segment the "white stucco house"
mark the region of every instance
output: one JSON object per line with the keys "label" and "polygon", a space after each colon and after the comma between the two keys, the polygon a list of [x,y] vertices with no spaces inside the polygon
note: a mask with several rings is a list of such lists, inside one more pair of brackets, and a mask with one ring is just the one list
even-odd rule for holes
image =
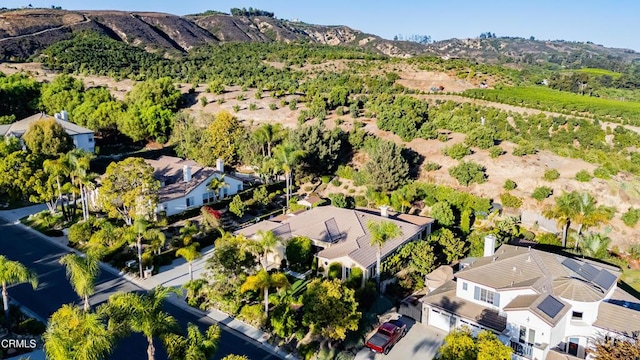
{"label": "white stucco house", "polygon": [[47,115],[44,113],[39,113],[13,123],[6,125],[0,125],[0,135],[5,136],[13,136],[21,138],[28,129],[31,124],[39,120],[53,119],[64,128],[65,132],[71,137],[75,148],[81,148],[89,152],[93,153],[95,149],[94,131],[69,122],[68,114],[65,110],[52,116]]}
{"label": "white stucco house", "polygon": [[[328,270],[330,263],[341,263],[343,271],[342,279],[350,279],[351,271],[355,266],[363,270],[364,279],[375,277],[376,273],[376,248],[370,245],[370,234],[366,224],[370,221],[390,221],[396,223],[402,231],[402,236],[389,240],[383,247],[381,253],[383,260],[404,244],[416,240],[425,238],[431,231],[432,219],[424,217],[406,214],[392,213],[384,206],[381,211],[366,209],[346,209],[329,206],[320,206],[308,210],[277,216],[234,232],[250,238],[254,237],[259,230],[268,231],[273,231],[276,235],[285,240],[295,236],[304,236],[310,238],[319,251],[316,255],[318,259],[318,266]],[[270,260],[272,265],[277,266],[284,257],[284,247],[280,247],[277,252],[272,255]]]}
{"label": "white stucco house", "polygon": [[157,159],[144,161],[154,168],[154,176],[162,184],[158,192],[159,197],[158,212],[165,212],[167,216],[175,215],[186,210],[202,206],[217,201],[214,192],[208,189],[208,184],[215,178],[220,178],[224,175],[224,182],[228,185],[220,190],[219,198],[224,198],[243,190],[243,181],[229,174],[225,174],[223,160],[218,160],[215,168],[201,166],[194,161],[168,156],[162,156]]}
{"label": "white stucco house", "polygon": [[461,270],[450,280],[420,298],[422,322],[447,331],[460,326],[469,326],[475,333],[483,329],[495,332],[503,342],[514,348],[514,359],[545,359],[562,354],[586,359],[590,340],[597,336],[624,336],[640,330],[640,301],[616,286],[621,274],[617,268],[587,260],[567,257],[526,247],[502,245],[494,253],[495,237],[489,236],[485,240],[485,257],[463,260]]}

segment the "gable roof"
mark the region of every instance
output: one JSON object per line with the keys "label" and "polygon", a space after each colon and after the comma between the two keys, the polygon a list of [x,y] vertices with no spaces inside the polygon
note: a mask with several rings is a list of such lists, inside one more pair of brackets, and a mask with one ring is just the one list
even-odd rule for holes
{"label": "gable roof", "polygon": [[63,127],[66,133],[71,136],[82,134],[93,134],[94,131],[83,127],[68,121],[62,120],[43,113],[38,113],[31,116],[8,125],[0,126],[0,135],[4,136],[13,135],[11,136],[21,137],[28,129],[31,124],[36,121],[50,119],[54,120]]}
{"label": "gable roof", "polygon": [[615,285],[620,273],[613,268],[603,265],[529,248],[510,245],[502,245],[493,256],[478,258],[468,267],[457,273],[456,277],[486,286],[498,290],[503,290],[526,287],[531,288],[541,294],[547,293],[559,296],[565,299],[586,302],[602,301],[611,288]]}
{"label": "gable roof", "polygon": [[[156,159],[145,159],[145,162],[154,168],[154,177],[165,185],[158,190],[159,201],[163,202],[183,197],[187,195],[197,187],[215,175],[218,178],[223,175],[215,169],[210,167],[203,167],[194,161],[190,160],[185,160],[177,157],[165,156],[161,156]],[[184,181],[184,166],[189,166],[191,170],[191,179],[188,183]],[[233,179],[242,182],[241,180],[224,173],[225,179]]]}

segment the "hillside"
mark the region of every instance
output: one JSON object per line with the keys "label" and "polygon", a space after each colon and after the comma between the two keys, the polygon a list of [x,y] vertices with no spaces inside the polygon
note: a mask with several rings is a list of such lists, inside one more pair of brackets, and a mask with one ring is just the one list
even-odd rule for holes
{"label": "hillside", "polygon": [[167,54],[188,52],[195,47],[208,44],[224,42],[304,42],[331,45],[345,45],[358,47],[389,56],[402,57],[424,54],[450,58],[466,58],[485,63],[520,63],[529,64],[549,62],[568,67],[596,67],[618,70],[621,66],[640,59],[640,54],[632,50],[608,48],[596,44],[559,41],[540,41],[521,38],[451,39],[425,45],[406,41],[391,41],[344,26],[316,25],[264,16],[233,16],[221,13],[207,13],[200,15],[181,16],[152,12],[103,11],[75,11],[44,9],[24,9],[0,12],[0,60],[24,60],[58,41],[71,38],[74,33],[85,30],[92,30],[110,37],[148,50]]}

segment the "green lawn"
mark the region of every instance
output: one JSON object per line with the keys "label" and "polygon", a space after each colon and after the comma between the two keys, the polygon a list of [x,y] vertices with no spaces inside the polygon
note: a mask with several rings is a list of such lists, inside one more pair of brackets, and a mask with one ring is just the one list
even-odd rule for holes
{"label": "green lawn", "polygon": [[621,73],[612,71],[604,69],[596,68],[584,68],[576,70],[577,72],[586,73],[590,75],[598,76],[602,76],[606,75],[610,76],[615,79],[619,78],[623,74]]}

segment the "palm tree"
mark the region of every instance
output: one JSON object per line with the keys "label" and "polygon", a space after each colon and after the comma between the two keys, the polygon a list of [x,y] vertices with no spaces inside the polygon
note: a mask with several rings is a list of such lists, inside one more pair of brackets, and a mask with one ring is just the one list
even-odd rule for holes
{"label": "palm tree", "polygon": [[2,297],[6,323],[8,331],[11,331],[10,323],[9,302],[7,288],[10,285],[25,283],[30,283],[35,291],[38,285],[38,279],[36,274],[17,261],[12,261],[0,254],[0,282],[2,286]]}
{"label": "palm tree", "polygon": [[189,268],[190,280],[193,281],[193,276],[192,263],[193,261],[202,257],[201,253],[198,251],[199,243],[197,242],[193,242],[188,245],[177,250],[176,252],[176,256],[180,256],[184,258],[188,262]]}
{"label": "palm tree", "polygon": [[147,354],[149,360],[155,360],[155,347],[153,343],[153,338],[161,338],[177,329],[178,325],[176,319],[162,310],[163,301],[172,293],[178,294],[179,290],[170,288],[158,287],[147,293],[119,293],[111,296],[106,304],[101,307],[99,312],[108,316],[110,326],[115,333],[128,333],[129,331],[140,333],[145,336],[148,342]]}
{"label": "palm tree", "polygon": [[558,220],[560,222],[564,223],[562,239],[562,246],[566,249],[567,235],[570,222],[575,219],[575,218],[578,213],[578,200],[575,192],[563,192],[561,195],[555,198],[555,205],[551,207],[547,207],[543,212],[543,214],[546,218]]}
{"label": "palm tree", "polygon": [[48,322],[47,329],[43,336],[44,342],[44,349],[47,359],[54,360],[93,360],[105,358],[112,350],[114,343],[114,336],[106,327],[101,316],[95,313],[83,311],[77,306],[67,304],[64,305],[52,315]]}
{"label": "palm tree", "polygon": [[256,234],[256,240],[249,240],[247,243],[248,250],[252,253],[259,259],[263,269],[266,270],[268,266],[267,261],[268,254],[273,253],[277,245],[281,243],[281,239],[275,235],[272,231],[259,230]]}
{"label": "palm tree", "polygon": [[372,220],[367,223],[367,226],[371,236],[370,244],[376,247],[377,252],[376,265],[376,282],[379,290],[380,286],[381,260],[381,247],[389,240],[401,236],[402,232],[398,225],[390,221],[383,221],[377,222]]}
{"label": "palm tree", "polygon": [[264,269],[259,271],[256,275],[249,276],[242,285],[240,289],[242,293],[249,291],[255,291],[262,290],[264,295],[265,316],[268,314],[269,298],[269,287],[275,287],[279,289],[290,287],[290,285],[286,276],[282,273],[277,273],[271,274]]}
{"label": "palm tree", "polygon": [[126,236],[129,243],[135,242],[136,243],[139,266],[139,272],[140,278],[144,278],[142,259],[143,241],[149,242],[157,244],[164,244],[165,240],[164,234],[158,229],[149,228],[149,223],[143,219],[137,218],[127,232]]}
{"label": "palm tree", "polygon": [[95,175],[88,172],[93,155],[85,150],[77,148],[71,151],[67,155],[67,159],[70,169],[71,182],[79,192],[83,215],[83,220],[87,220],[89,215],[87,199],[87,183],[92,181]]}
{"label": "palm tree", "polygon": [[[575,222],[579,224],[578,230],[578,234],[581,234],[582,230],[590,227],[597,226],[606,221],[610,220],[615,213],[615,209],[604,206],[597,206],[597,202],[591,194],[587,192],[581,193],[574,192],[577,199],[578,211],[575,217]],[[575,249],[578,249],[578,241],[575,244]]]}
{"label": "palm tree", "polygon": [[291,195],[291,190],[293,182],[292,170],[296,163],[304,156],[304,152],[302,150],[298,150],[290,144],[281,144],[275,148],[275,155],[277,159],[280,163],[283,170],[285,174],[287,196],[286,197],[286,206],[288,209]]}
{"label": "palm tree", "polygon": [[592,258],[601,259],[605,257],[608,253],[608,247],[611,241],[611,239],[605,235],[598,233],[592,233],[582,234],[576,233],[574,235],[576,244],[580,242],[580,247],[582,255],[588,257]]}
{"label": "palm tree", "polygon": [[203,335],[196,324],[189,323],[187,327],[187,333],[186,337],[178,334],[169,334],[162,339],[170,359],[199,360],[209,359],[214,355],[217,350],[221,332],[219,327],[215,324],[210,326]]}
{"label": "palm tree", "polygon": [[89,311],[90,307],[89,297],[95,293],[95,285],[96,279],[100,271],[98,259],[92,256],[81,256],[74,253],[70,253],[62,257],[59,262],[66,267],[66,272],[75,291],[80,297],[84,299],[84,311]]}
{"label": "palm tree", "polygon": [[64,204],[62,201],[64,183],[63,182],[70,172],[70,168],[67,159],[65,155],[61,155],[58,159],[48,159],[43,162],[43,170],[48,174],[55,177],[57,187],[58,191],[58,199],[57,203],[61,204],[63,214],[66,216]]}
{"label": "palm tree", "polygon": [[225,175],[223,174],[219,177],[215,177],[207,184],[207,188],[211,191],[213,191],[215,196],[215,197],[216,202],[219,198],[220,191],[224,188],[228,188],[230,186],[224,180]]}
{"label": "palm tree", "polygon": [[[263,124],[255,130],[255,135],[258,140],[263,143],[267,145],[267,157],[271,159],[271,152],[272,144],[282,139],[284,134],[284,130],[281,124],[276,124],[266,123]],[[264,149],[263,151],[263,157],[264,155]]]}

